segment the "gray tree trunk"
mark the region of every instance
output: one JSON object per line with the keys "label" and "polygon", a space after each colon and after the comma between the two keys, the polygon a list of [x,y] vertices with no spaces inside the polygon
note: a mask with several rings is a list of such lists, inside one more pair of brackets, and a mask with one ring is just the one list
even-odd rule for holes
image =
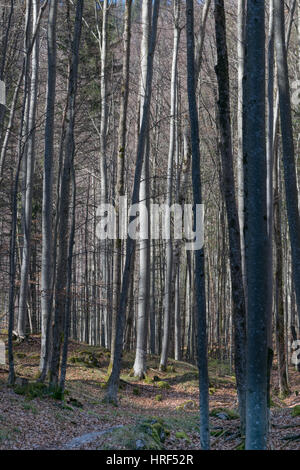
{"label": "gray tree trunk", "polygon": [[[208,389],[209,385],[208,374],[207,349],[206,316],[205,272],[204,265],[204,249],[202,248],[194,252],[195,262],[195,268],[194,285],[196,300],[197,334],[197,354],[199,373],[200,413],[200,439],[201,447],[204,451],[210,448],[209,419],[209,400]],[[194,17],[193,0],[186,0],[186,23],[187,45],[187,79],[189,110],[191,133],[192,157],[192,174],[194,205],[202,203],[200,165],[199,132],[197,106],[195,92],[195,69],[194,46]]]}
{"label": "gray tree trunk", "polygon": [[48,55],[47,101],[46,110],[45,139],[45,152],[44,161],[43,184],[42,223],[42,260],[41,285],[42,289],[41,298],[41,357],[40,362],[41,380],[45,379],[47,371],[49,359],[49,352],[50,330],[52,306],[53,294],[52,290],[53,266],[52,257],[53,251],[52,218],[53,220],[52,209],[53,164],[54,148],[54,119],[56,88],[56,25],[58,0],[51,0],[49,7],[47,33]]}
{"label": "gray tree trunk", "polygon": [[[128,294],[130,282],[130,276],[135,248],[135,240],[127,236],[126,249],[126,255],[122,281],[122,287],[118,311],[116,329],[115,354],[112,370],[108,383],[107,393],[105,399],[109,402],[115,402],[117,398],[117,394],[120,374],[123,342],[124,327]],[[150,44],[148,56],[147,77],[145,91],[145,98],[142,115],[142,122],[139,135],[134,183],[131,205],[139,203],[139,190],[146,140],[148,132],[148,127],[152,89],[153,63],[156,41],[158,15],[159,11],[159,0],[154,0],[153,13]]]}
{"label": "gray tree trunk", "polygon": [[[167,198],[166,203],[168,208],[172,206],[173,192],[173,172],[176,132],[177,104],[176,96],[177,84],[177,69],[180,34],[180,8],[181,4],[180,0],[174,1],[174,19],[173,42],[173,53],[171,79],[171,93],[170,100],[171,104],[170,115],[170,133],[167,176]],[[169,238],[166,242],[166,266],[165,281],[164,304],[164,317],[163,332],[162,351],[160,361],[160,369],[165,371],[167,366],[170,332],[170,317],[174,307],[172,294],[173,290],[173,249],[171,233],[171,212],[168,210],[164,222],[170,230]]]}
{"label": "gray tree trunk", "polygon": [[[35,156],[35,138],[36,116],[38,86],[39,64],[39,33],[37,33],[32,51],[30,88],[29,97],[29,109],[28,130],[26,152],[26,167],[24,207],[24,236],[21,271],[19,303],[19,310],[17,331],[20,338],[25,337],[26,318],[27,314],[28,284],[29,269],[30,263],[31,241],[32,200],[33,179]],[[32,18],[34,30],[37,24],[39,8],[39,4],[38,0],[32,0]]]}
{"label": "gray tree trunk", "polygon": [[224,4],[224,0],[215,0],[215,20],[217,51],[218,61],[216,67],[216,72],[218,81],[219,97],[218,101],[220,133],[220,150],[222,161],[223,176],[222,178],[228,223],[231,281],[233,304],[234,337],[235,353],[235,367],[239,405],[241,430],[243,435],[245,430],[246,394],[246,321],[245,300],[243,283],[239,221],[235,193],[232,147],[231,126],[229,71],[226,32],[226,26]]}
{"label": "gray tree trunk", "polygon": [[240,228],[241,250],[242,267],[244,291],[245,291],[245,298],[247,298],[246,268],[245,265],[245,252],[244,229],[244,182],[243,159],[243,86],[244,72],[245,50],[245,28],[246,0],[238,0],[237,25],[237,47],[238,69],[238,92],[237,115],[237,136],[238,140],[237,163],[237,195],[239,219]]}
{"label": "gray tree trunk", "polygon": [[284,4],[278,0],[274,0],[274,14],[275,42],[277,72],[279,96],[279,102],[281,129],[283,160],[285,187],[287,214],[291,246],[292,264],[298,315],[300,321],[300,220],[298,204],[298,196],[294,146],[289,83],[287,57],[287,51],[285,43]]}
{"label": "gray tree trunk", "polygon": [[[81,0],[77,0],[76,14],[74,30],[74,36],[72,44],[72,53],[68,87],[67,104],[67,125],[64,143],[64,158],[60,186],[60,193],[58,229],[58,250],[57,269],[55,291],[55,304],[53,334],[53,341],[50,372],[50,383],[53,388],[58,385],[60,354],[61,350],[63,326],[65,325],[65,332],[64,365],[61,378],[61,385],[64,386],[67,348],[69,331],[69,319],[70,301],[67,297],[70,291],[73,243],[74,233],[74,212],[72,219],[72,227],[68,245],[68,229],[70,197],[70,184],[72,180],[74,185],[73,165],[75,146],[74,136],[75,112],[79,58],[79,49],[81,33],[83,6],[85,1]],[[75,188],[73,186],[73,198]]]}
{"label": "gray tree trunk", "polygon": [[245,236],[246,270],[248,291],[247,326],[247,384],[246,407],[246,449],[265,449],[267,442],[267,338],[268,278],[268,265],[269,259],[267,223],[266,184],[267,171],[266,164],[265,110],[265,87],[261,85],[265,82],[265,18],[264,3],[248,0],[246,27],[246,37],[245,84],[243,100],[243,136],[245,191]]}
{"label": "gray tree trunk", "polygon": [[[143,161],[143,165],[140,186],[140,203],[144,205],[147,210],[140,212],[140,228],[147,227],[148,234],[145,236],[142,229],[139,244],[139,283],[137,312],[136,331],[136,354],[133,369],[135,377],[144,378],[146,372],[147,334],[148,328],[150,285],[150,240],[149,236],[150,231],[149,176],[149,136],[148,134]],[[142,23],[141,60],[141,76],[140,91],[141,95],[140,104],[140,111],[143,107],[145,98],[149,48],[150,44],[152,0],[143,0],[142,7]],[[140,112],[140,116],[142,116],[142,110]]]}
{"label": "gray tree trunk", "polygon": [[[131,36],[131,16],[132,0],[126,0],[125,5],[124,19],[123,60],[122,83],[122,90],[120,108],[119,130],[118,141],[117,172],[117,197],[119,198],[125,195],[124,184],[125,173],[124,170],[125,166],[126,144],[126,127],[129,89],[130,54]],[[112,366],[114,354],[114,347],[116,328],[116,319],[119,300],[119,295],[121,288],[121,271],[122,249],[123,245],[119,231],[119,213],[116,209],[116,239],[114,243],[113,273],[114,277],[113,307],[112,312],[112,344],[113,348],[111,354],[110,365]]]}

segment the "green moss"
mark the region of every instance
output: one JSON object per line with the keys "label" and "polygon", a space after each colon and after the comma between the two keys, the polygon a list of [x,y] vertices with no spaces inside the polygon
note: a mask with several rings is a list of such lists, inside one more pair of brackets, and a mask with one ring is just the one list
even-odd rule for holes
{"label": "green moss", "polygon": [[69,362],[74,364],[75,363],[82,362],[81,358],[80,358],[76,356],[72,356],[69,358]]}
{"label": "green moss", "polygon": [[144,382],[148,384],[152,384],[153,383],[153,379],[149,376],[146,375],[144,379]]}
{"label": "green moss", "polygon": [[155,396],[155,400],[158,401],[162,401],[163,398],[161,394],[159,394]]}
{"label": "green moss", "polygon": [[154,439],[153,435],[152,430],[147,430],[140,425],[134,426],[127,426],[123,428],[118,429],[112,432],[111,437],[106,443],[101,445],[100,449],[111,450],[117,449],[116,447],[129,450],[161,450],[164,448],[162,442],[160,441],[157,433],[154,433],[155,437]]}
{"label": "green moss", "polygon": [[188,442],[190,442],[190,440],[187,435],[185,431],[177,431],[175,435],[176,438],[179,439],[183,439],[187,441]]}
{"label": "green moss", "polygon": [[159,445],[160,445],[165,442],[166,437],[170,434],[169,430],[166,426],[164,422],[161,418],[150,418],[152,417],[144,419],[140,424],[139,423],[138,429],[147,434],[151,436],[154,441]]}
{"label": "green moss", "polygon": [[241,443],[234,449],[236,450],[245,450],[245,440],[243,439]]}
{"label": "green moss", "polygon": [[48,393],[50,397],[56,400],[63,400],[64,398],[64,393],[62,389],[58,386],[54,386],[56,387],[51,387],[48,389]]}
{"label": "green moss", "polygon": [[215,430],[211,430],[210,434],[212,435],[210,436],[216,437],[220,436],[224,431],[222,430],[224,429],[219,429]]}
{"label": "green moss", "polygon": [[161,381],[157,382],[157,384],[158,388],[163,389],[170,389],[170,384],[164,381]]}
{"label": "green moss", "polygon": [[218,414],[223,414],[227,415],[228,419],[231,420],[238,419],[239,417],[239,415],[235,410],[227,408],[215,408],[210,412],[210,416],[217,417]]}
{"label": "green moss", "polygon": [[15,393],[26,397],[26,399],[31,400],[35,398],[41,398],[46,395],[47,387],[45,384],[38,382],[32,382],[34,383],[29,383],[25,385],[16,385],[14,388]]}
{"label": "green moss", "polygon": [[37,360],[41,359],[40,358],[40,355],[38,354],[32,354],[31,356],[30,354],[30,359]]}
{"label": "green moss", "polygon": [[197,407],[197,403],[193,400],[189,400],[181,404],[176,407],[176,410],[181,411],[179,410],[192,409],[196,409]]}
{"label": "green moss", "polygon": [[300,416],[300,405],[296,405],[293,409],[292,412],[292,416],[295,417]]}

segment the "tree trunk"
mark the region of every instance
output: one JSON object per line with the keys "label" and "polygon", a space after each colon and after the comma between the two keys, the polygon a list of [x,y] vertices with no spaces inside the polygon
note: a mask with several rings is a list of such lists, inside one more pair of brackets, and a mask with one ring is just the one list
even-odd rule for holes
{"label": "tree trunk", "polygon": [[[206,320],[205,276],[204,263],[204,247],[195,251],[195,284],[197,327],[197,348],[199,375],[200,407],[200,439],[201,447],[204,451],[210,448],[209,420],[209,402],[208,389],[209,385],[208,374],[207,351]],[[186,0],[186,19],[187,23],[186,27],[187,41],[187,79],[189,110],[191,133],[192,157],[192,174],[194,205],[194,216],[196,216],[196,204],[202,204],[200,165],[199,132],[197,106],[195,92],[195,71],[194,48],[194,17],[193,0]]]}
{"label": "tree trunk", "polygon": [[234,338],[235,350],[235,369],[239,402],[240,420],[242,435],[245,431],[246,382],[246,322],[245,301],[243,283],[239,221],[235,195],[233,163],[231,129],[230,95],[227,46],[225,13],[223,0],[215,0],[215,20],[217,51],[218,60],[216,68],[216,72],[218,81],[219,97],[218,101],[220,133],[220,150],[222,161],[223,176],[222,180],[223,184],[227,216],[228,226],[230,259],[231,281],[233,304]]}
{"label": "tree trunk", "polygon": [[42,268],[41,275],[42,279],[41,310],[42,321],[41,328],[41,357],[40,361],[41,381],[45,380],[48,367],[50,351],[49,344],[53,293],[52,290],[53,266],[52,259],[53,247],[52,224],[52,197],[53,175],[54,139],[54,122],[56,87],[56,25],[58,0],[52,0],[49,7],[49,11],[47,33],[48,55],[48,69],[47,92],[46,116],[45,133],[45,151],[44,162],[43,185],[42,222]]}
{"label": "tree trunk", "polygon": [[248,0],[246,28],[246,41],[245,84],[243,100],[243,136],[245,191],[245,236],[246,270],[248,290],[247,327],[247,384],[246,407],[246,449],[265,449],[267,444],[267,355],[268,281],[268,265],[269,259],[267,221],[266,188],[266,177],[265,100],[265,87],[261,85],[265,82],[265,21],[264,3]]}
{"label": "tree trunk", "polygon": [[[31,246],[31,231],[32,209],[33,174],[34,170],[35,154],[35,138],[36,116],[38,86],[39,64],[39,33],[37,33],[32,52],[29,109],[28,132],[26,151],[26,170],[24,206],[24,242],[22,256],[19,305],[19,312],[17,329],[19,337],[25,337],[25,332],[27,309],[27,302],[29,289],[28,286]],[[32,0],[33,12],[33,27],[36,28],[40,3],[36,0]]]}
{"label": "tree trunk", "polygon": [[[174,20],[173,43],[173,54],[171,80],[171,94],[170,99],[171,103],[170,118],[170,133],[167,176],[167,208],[171,209],[173,194],[172,188],[173,184],[173,173],[174,157],[176,133],[177,103],[176,97],[177,81],[177,68],[180,34],[180,27],[179,23],[180,17],[180,8],[181,4],[180,0],[174,1]],[[168,209],[164,222],[169,232],[169,237],[166,242],[166,269],[165,282],[164,305],[164,320],[163,333],[162,352],[160,360],[160,370],[166,370],[170,335],[170,326],[171,314],[173,310],[173,298],[172,294],[173,290],[173,249],[171,233],[171,213]]]}
{"label": "tree trunk", "polygon": [[[149,135],[147,135],[147,142],[145,148],[145,153],[143,159],[143,165],[140,186],[140,203],[147,209],[140,211],[140,225],[139,256],[139,284],[136,333],[136,351],[135,360],[133,368],[135,377],[144,378],[146,371],[146,358],[147,340],[150,285],[150,240],[149,236],[150,232],[149,189]],[[142,9],[142,21],[143,29],[141,47],[141,55],[142,59],[141,68],[141,80],[140,87],[141,93],[140,110],[143,109],[143,105],[145,98],[148,60],[147,59],[149,51],[150,41],[152,4],[151,0],[143,0]],[[147,233],[144,232],[145,227]]]}
{"label": "tree trunk", "polygon": [[285,186],[287,213],[291,246],[293,272],[298,314],[300,321],[300,221],[298,203],[297,178],[296,174],[292,119],[288,72],[287,55],[287,51],[285,43],[284,10],[284,4],[279,0],[274,0],[274,15],[275,43],[278,83],[282,146]]}
{"label": "tree trunk", "polygon": [[[133,256],[135,249],[135,240],[127,236],[125,263],[122,280],[122,287],[118,310],[116,330],[115,352],[115,356],[111,374],[108,383],[107,393],[105,399],[109,402],[115,402],[117,398],[117,394],[120,374],[123,340],[124,327],[126,310],[130,280],[130,275],[132,267]],[[148,126],[149,118],[152,87],[153,67],[153,63],[156,40],[157,26],[159,7],[159,0],[154,1],[150,44],[148,58],[147,75],[145,91],[145,98],[142,115],[142,122],[139,135],[134,183],[132,198],[132,205],[139,203],[139,190],[146,140],[148,132]]]}
{"label": "tree trunk", "polygon": [[[72,47],[72,53],[68,87],[67,104],[67,125],[64,144],[64,159],[60,185],[59,219],[58,222],[58,251],[57,270],[55,292],[55,304],[53,334],[53,342],[50,373],[50,383],[52,387],[56,387],[58,383],[60,355],[62,340],[63,325],[68,336],[63,339],[67,342],[69,331],[69,318],[70,300],[66,298],[70,291],[70,272],[72,263],[73,235],[74,227],[72,227],[68,249],[68,228],[69,214],[70,184],[73,172],[73,164],[75,148],[74,136],[75,112],[79,58],[79,50],[81,33],[83,8],[84,0],[77,0],[76,14]],[[65,370],[63,370],[61,384],[64,385]],[[72,225],[74,225],[74,215],[72,218]]]}

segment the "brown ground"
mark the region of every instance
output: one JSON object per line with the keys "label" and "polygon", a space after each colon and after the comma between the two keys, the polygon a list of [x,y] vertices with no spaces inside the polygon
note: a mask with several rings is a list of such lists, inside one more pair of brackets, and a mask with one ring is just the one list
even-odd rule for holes
{"label": "brown ground", "polygon": [[[186,363],[171,361],[169,370],[164,374],[157,370],[158,359],[154,356],[149,358],[149,377],[159,376],[160,380],[166,382],[170,388],[160,389],[156,382],[137,381],[129,376],[133,361],[133,354],[126,354],[122,374],[123,380],[118,407],[102,403],[109,355],[107,351],[72,342],[70,347],[66,389],[69,391],[65,401],[56,400],[47,396],[31,399],[17,393],[6,385],[7,377],[7,367],[0,366],[0,449],[62,449],[72,439],[87,433],[104,430],[120,424],[127,426],[120,432],[110,432],[76,448],[83,449],[123,449],[129,446],[125,436],[130,435],[135,424],[146,416],[159,417],[163,419],[170,433],[164,445],[166,449],[178,449],[193,450],[200,448],[197,430],[198,420],[198,407],[197,372],[195,367]],[[268,447],[272,449],[300,450],[300,416],[292,417],[293,406],[300,405],[300,374],[291,368],[290,373],[291,395],[283,400],[279,398],[276,388],[277,372],[274,367],[272,379],[273,383],[271,418],[271,427]],[[235,387],[235,380],[228,366],[213,359],[210,363],[210,410],[218,407],[236,410],[237,402]],[[226,420],[211,417],[211,430],[213,434],[211,438],[212,449],[235,449],[244,444],[238,433],[239,419]],[[27,342],[15,347],[16,374],[34,381],[38,371],[40,341],[38,337],[34,337]],[[77,360],[92,353],[100,363],[91,367]],[[175,437],[178,430],[186,433],[187,438]],[[71,399],[76,399],[82,407],[76,407]],[[284,439],[298,434],[298,440]]]}

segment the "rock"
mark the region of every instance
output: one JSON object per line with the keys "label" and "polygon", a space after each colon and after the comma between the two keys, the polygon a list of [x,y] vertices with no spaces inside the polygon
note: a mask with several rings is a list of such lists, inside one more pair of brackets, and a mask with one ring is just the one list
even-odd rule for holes
{"label": "rock", "polygon": [[28,385],[29,381],[29,380],[23,377],[17,377],[15,381],[15,385],[22,387],[24,387]]}
{"label": "rock", "polygon": [[220,419],[224,420],[228,420],[230,419],[228,415],[226,413],[220,412],[221,413],[217,413],[216,416],[217,417]]}
{"label": "rock", "polygon": [[83,408],[83,404],[78,400],[76,398],[68,397],[67,399],[67,403],[68,403],[73,406],[79,408]]}
{"label": "rock", "polygon": [[144,450],[146,446],[145,447],[145,442],[141,439],[137,439],[136,442],[136,450]]}

